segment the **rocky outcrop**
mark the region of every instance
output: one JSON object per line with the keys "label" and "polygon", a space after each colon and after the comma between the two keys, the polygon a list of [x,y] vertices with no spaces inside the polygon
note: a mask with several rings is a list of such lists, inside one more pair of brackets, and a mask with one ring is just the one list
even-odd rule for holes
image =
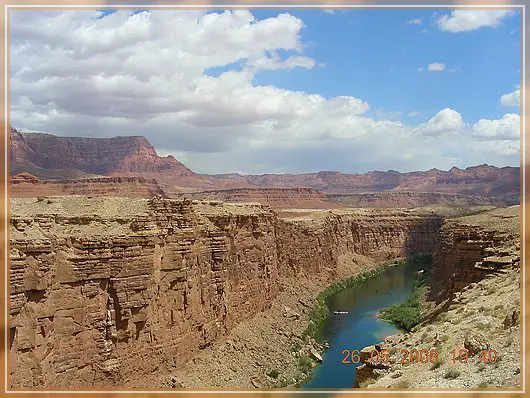
{"label": "rocky outcrop", "polygon": [[122,386],[126,379],[182,366],[200,350],[220,340],[236,325],[270,307],[279,290],[281,277],[336,272],[347,261],[355,261],[354,256],[369,257],[375,261],[434,250],[441,218],[429,213],[383,210],[321,211],[310,219],[282,220],[268,207],[257,204],[224,204],[218,201],[152,200],[113,198],[54,197],[47,200],[31,199],[11,199],[10,324],[10,383],[12,387],[31,387]]}
{"label": "rocky outcrop", "polygon": [[74,195],[97,196],[138,197],[150,198],[157,195],[167,197],[166,193],[162,190],[155,179],[149,179],[141,177],[109,177],[62,180],[40,180],[36,177],[28,173],[20,173],[10,178],[10,197],[32,197],[55,196]]}
{"label": "rocky outcrop", "polygon": [[342,206],[330,202],[324,194],[315,190],[308,188],[243,188],[239,189],[232,189],[186,193],[177,196],[190,199],[197,199],[220,200],[227,202],[258,202],[276,208],[324,209],[338,208]]}
{"label": "rocky outcrop", "polygon": [[488,274],[501,271],[505,268],[520,265],[519,209],[518,205],[476,215],[446,220],[439,234],[438,245],[433,259],[431,299],[439,301],[454,296],[452,295],[471,283],[480,281]]}
{"label": "rocky outcrop", "polygon": [[448,194],[432,192],[376,192],[374,193],[348,194],[331,194],[327,195],[329,200],[343,206],[352,207],[387,208],[408,208],[433,205],[452,206],[504,206],[509,203],[501,199],[468,195],[454,194]]}

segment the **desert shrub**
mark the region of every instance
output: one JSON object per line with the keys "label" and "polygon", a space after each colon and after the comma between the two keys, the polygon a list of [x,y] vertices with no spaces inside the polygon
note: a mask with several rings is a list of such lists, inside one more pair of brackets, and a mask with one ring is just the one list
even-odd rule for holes
{"label": "desert shrub", "polygon": [[280,373],[277,369],[274,369],[269,372],[266,374],[270,377],[276,379],[279,377]]}
{"label": "desert shrub", "polygon": [[449,369],[445,372],[443,377],[446,379],[455,379],[459,377],[460,373],[460,371],[456,369],[452,368],[454,369]]}
{"label": "desert shrub", "polygon": [[306,374],[308,374],[311,372],[313,363],[311,359],[308,355],[303,355],[298,359],[298,364],[300,371]]}
{"label": "desert shrub", "polygon": [[435,370],[441,367],[445,362],[446,361],[441,360],[436,362],[431,365],[430,370]]}
{"label": "desert shrub", "polygon": [[410,383],[408,380],[404,379],[401,379],[397,384],[396,382],[395,387],[400,388],[409,388],[411,384]]}
{"label": "desert shrub", "polygon": [[362,388],[366,388],[369,384],[373,384],[376,380],[372,378],[369,378],[359,383],[359,387]]}
{"label": "desert shrub", "polygon": [[302,347],[302,344],[297,340],[298,341],[294,341],[291,346],[290,349],[291,352],[299,352]]}

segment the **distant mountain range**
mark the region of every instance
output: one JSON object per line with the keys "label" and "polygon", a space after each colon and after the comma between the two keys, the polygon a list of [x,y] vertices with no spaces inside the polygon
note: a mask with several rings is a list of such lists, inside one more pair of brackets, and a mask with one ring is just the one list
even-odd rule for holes
{"label": "distant mountain range", "polygon": [[239,188],[282,188],[305,187],[315,189],[327,194],[353,194],[384,191],[433,192],[473,195],[500,198],[518,204],[520,195],[520,167],[496,167],[485,164],[461,169],[454,167],[447,171],[435,169],[403,173],[392,170],[363,173],[344,173],[336,171],[323,171],[315,173],[246,175],[234,174],[204,175],[195,173],[172,156],[160,157],[147,139],[142,136],[103,138],[62,137],[44,133],[22,133],[11,127],[10,162],[10,175],[26,172],[43,179],[61,179],[92,178],[106,176],[135,176],[156,179],[161,187],[170,194],[205,190]]}

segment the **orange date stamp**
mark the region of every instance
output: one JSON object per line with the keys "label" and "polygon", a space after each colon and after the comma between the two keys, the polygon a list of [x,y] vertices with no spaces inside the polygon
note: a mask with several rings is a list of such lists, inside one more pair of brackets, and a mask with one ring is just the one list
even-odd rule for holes
{"label": "orange date stamp", "polygon": [[[389,350],[372,350],[369,355],[369,358],[362,358],[363,354],[360,350],[351,350],[345,349],[341,351],[342,359],[341,364],[356,364],[362,362],[370,362],[374,365],[380,364],[389,366],[395,363],[400,363],[404,365],[413,363],[432,364],[445,360],[440,354],[437,349],[402,349],[397,357],[391,357]],[[446,358],[452,360],[453,363],[468,363],[470,356],[469,350],[462,348],[455,348],[449,352],[453,358]],[[488,350],[483,350],[478,353],[478,359],[486,363],[495,363],[497,360],[497,352],[493,349]]]}

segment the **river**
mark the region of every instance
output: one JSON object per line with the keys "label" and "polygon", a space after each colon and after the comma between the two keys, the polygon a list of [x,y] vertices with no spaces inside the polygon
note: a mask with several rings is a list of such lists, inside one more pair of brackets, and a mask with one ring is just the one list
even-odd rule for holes
{"label": "river", "polygon": [[[411,291],[411,286],[417,270],[425,268],[425,264],[417,263],[409,263],[387,268],[383,273],[365,281],[361,284],[345,290],[329,298],[328,305],[332,313],[323,328],[322,333],[323,340],[329,341],[329,349],[324,353],[322,365],[315,368],[311,377],[301,388],[335,389],[352,388],[357,364],[342,364],[343,350],[360,350],[365,347],[383,341],[386,336],[401,332],[398,328],[377,318],[378,311],[393,304],[398,304],[404,301]],[[348,312],[348,314],[333,314],[334,311]]]}

